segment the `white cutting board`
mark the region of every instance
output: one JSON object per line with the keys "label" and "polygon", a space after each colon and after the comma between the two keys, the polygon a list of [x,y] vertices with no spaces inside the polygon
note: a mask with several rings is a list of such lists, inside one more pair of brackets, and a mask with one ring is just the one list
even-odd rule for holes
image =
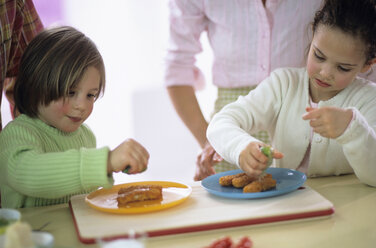
{"label": "white cutting board", "polygon": [[92,243],[99,238],[109,238],[126,237],[132,229],[137,234],[146,234],[150,237],[157,236],[200,231],[239,226],[269,223],[277,223],[283,221],[328,216],[334,214],[334,207],[332,203],[315,191],[307,186],[291,193],[270,198],[256,199],[231,199],[223,198],[209,194],[206,190],[199,185],[192,186],[192,193],[190,197],[180,205],[167,209],[155,212],[140,214],[127,214],[121,215],[102,212],[91,208],[85,201],[85,195],[78,195],[71,198],[70,205],[78,236],[81,242],[86,243]]}

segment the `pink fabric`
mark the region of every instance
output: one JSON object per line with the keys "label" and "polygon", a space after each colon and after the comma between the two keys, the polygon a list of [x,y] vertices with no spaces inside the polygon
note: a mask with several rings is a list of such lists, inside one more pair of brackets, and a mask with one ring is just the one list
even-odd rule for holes
{"label": "pink fabric", "polygon": [[202,51],[200,36],[206,31],[214,56],[212,73],[214,85],[225,88],[242,87],[256,85],[266,77],[275,69],[281,67],[301,67],[305,65],[305,54],[309,44],[311,31],[309,25],[313,19],[314,13],[320,6],[321,0],[298,1],[294,0],[267,0],[265,8],[260,0],[245,1],[225,0],[171,0],[169,4],[170,8],[170,43],[166,59],[166,67],[165,80],[166,86],[177,85],[191,85],[196,88],[202,88],[205,81],[200,70],[195,64],[195,56]]}
{"label": "pink fabric", "polygon": [[[307,173],[309,165],[309,161],[311,146],[313,135],[313,129],[311,128],[310,136],[310,140],[309,145],[307,149],[303,159],[301,163],[297,169],[298,170],[304,173]],[[318,107],[318,103],[314,103],[310,96],[310,105],[312,108],[316,108]]]}

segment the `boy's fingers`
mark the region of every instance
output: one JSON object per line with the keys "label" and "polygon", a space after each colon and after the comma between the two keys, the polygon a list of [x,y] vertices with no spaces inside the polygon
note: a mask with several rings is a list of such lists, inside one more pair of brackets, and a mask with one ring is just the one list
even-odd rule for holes
{"label": "boy's fingers", "polygon": [[132,167],[129,165],[128,165],[121,171],[124,173],[128,173],[130,168]]}

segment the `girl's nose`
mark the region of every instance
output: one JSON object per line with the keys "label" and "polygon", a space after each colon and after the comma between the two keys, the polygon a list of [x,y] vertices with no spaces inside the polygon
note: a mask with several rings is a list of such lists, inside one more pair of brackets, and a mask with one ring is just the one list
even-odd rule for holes
{"label": "girl's nose", "polygon": [[332,70],[331,66],[327,65],[323,65],[321,69],[320,73],[324,80],[325,79],[331,79],[332,77]]}

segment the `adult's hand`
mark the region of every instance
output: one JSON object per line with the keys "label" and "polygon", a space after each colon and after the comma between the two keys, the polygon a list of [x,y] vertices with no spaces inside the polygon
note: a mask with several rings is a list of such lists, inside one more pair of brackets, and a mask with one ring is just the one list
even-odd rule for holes
{"label": "adult's hand", "polygon": [[195,181],[199,181],[204,179],[209,176],[215,174],[215,171],[213,167],[215,164],[223,160],[223,159],[214,149],[210,144],[209,142],[206,142],[205,146],[201,152],[198,156],[196,162],[196,169],[194,179]]}

